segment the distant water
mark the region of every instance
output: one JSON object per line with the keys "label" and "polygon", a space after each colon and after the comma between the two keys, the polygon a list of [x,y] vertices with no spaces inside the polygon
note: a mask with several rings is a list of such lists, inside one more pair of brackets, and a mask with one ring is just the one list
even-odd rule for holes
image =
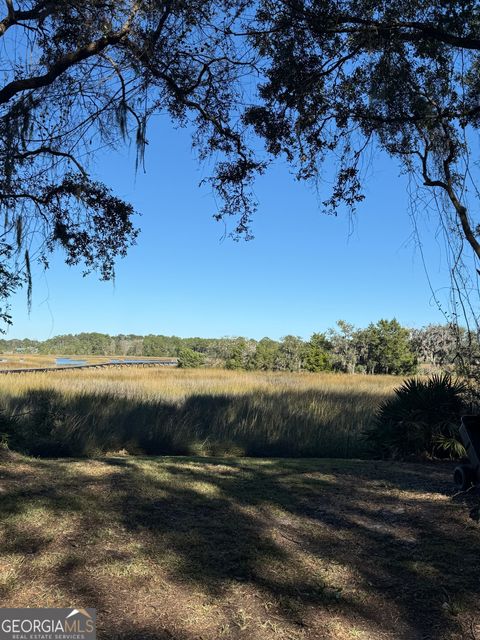
{"label": "distant water", "polygon": [[56,366],[73,365],[82,365],[86,364],[87,360],[75,360],[68,358],[56,358]]}
{"label": "distant water", "polygon": [[[176,361],[167,361],[160,359],[156,360],[138,359],[133,359],[128,358],[124,359],[112,359],[104,363],[109,364],[120,364],[124,363],[133,364],[153,364],[158,363],[176,365]],[[56,366],[77,366],[89,364],[87,360],[77,360],[69,358],[56,358]]]}

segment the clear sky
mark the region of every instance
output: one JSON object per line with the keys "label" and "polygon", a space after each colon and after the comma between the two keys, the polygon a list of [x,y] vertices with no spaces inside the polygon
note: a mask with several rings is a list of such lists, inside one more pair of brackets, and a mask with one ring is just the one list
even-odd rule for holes
{"label": "clear sky", "polygon": [[[124,333],[214,337],[243,335],[257,339],[267,335],[275,339],[290,333],[304,337],[333,326],[340,317],[361,327],[379,319],[396,317],[401,323],[411,327],[444,320],[433,301],[419,250],[413,238],[406,183],[393,163],[382,157],[369,169],[366,201],[360,206],[352,229],[346,213],[333,218],[322,214],[318,196],[312,187],[297,182],[280,162],[256,183],[256,192],[260,205],[253,227],[255,238],[252,242],[224,240],[224,226],[212,220],[216,202],[208,187],[197,186],[208,170],[198,165],[190,146],[188,131],[171,129],[164,118],[157,118],[150,127],[145,172],[135,175],[135,149],[102,153],[94,165],[95,173],[143,214],[137,221],[142,230],[138,242],[126,258],[118,262],[115,284],[100,282],[94,274],[83,279],[81,269],[64,266],[60,255],[53,256],[49,272],[35,266],[32,311],[28,315],[25,292],[13,298],[14,325],[6,336],[43,339],[62,333],[97,331],[113,334]],[[448,285],[447,269],[433,223],[422,228],[423,250],[435,290]],[[320,201],[329,192],[320,192]]]}

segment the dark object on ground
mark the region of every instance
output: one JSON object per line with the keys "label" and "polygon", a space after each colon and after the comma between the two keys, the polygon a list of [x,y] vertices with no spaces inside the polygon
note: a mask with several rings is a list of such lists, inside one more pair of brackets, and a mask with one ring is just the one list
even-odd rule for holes
{"label": "dark object on ground", "polygon": [[454,481],[460,490],[466,490],[471,486],[480,482],[480,416],[475,415],[471,416],[463,416],[459,432],[469,460],[469,464],[463,464],[456,467],[454,471]]}

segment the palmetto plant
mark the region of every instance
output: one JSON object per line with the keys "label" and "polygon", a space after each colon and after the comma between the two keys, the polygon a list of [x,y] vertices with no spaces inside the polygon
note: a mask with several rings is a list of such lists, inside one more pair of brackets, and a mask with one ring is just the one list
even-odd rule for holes
{"label": "palmetto plant", "polygon": [[380,405],[374,425],[366,434],[376,454],[386,457],[404,458],[409,455],[447,457],[461,457],[465,452],[457,437],[460,418],[465,411],[465,395],[468,390],[467,384],[447,374],[433,375],[426,380],[416,378],[408,379],[394,391],[394,396]]}

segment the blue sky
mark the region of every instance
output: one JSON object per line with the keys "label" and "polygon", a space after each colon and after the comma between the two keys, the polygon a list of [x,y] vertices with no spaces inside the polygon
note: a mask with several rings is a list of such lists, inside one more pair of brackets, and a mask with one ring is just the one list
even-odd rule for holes
{"label": "blue sky", "polygon": [[[395,318],[409,327],[444,321],[434,302],[412,232],[406,183],[393,163],[382,156],[369,168],[365,202],[360,206],[352,227],[345,212],[334,218],[322,214],[318,195],[311,186],[297,183],[283,164],[279,162],[257,182],[255,190],[260,206],[252,227],[256,238],[250,242],[236,242],[224,237],[224,227],[212,219],[216,204],[210,188],[197,185],[208,171],[198,164],[191,149],[188,131],[171,129],[164,118],[157,118],[151,126],[146,157],[146,174],[134,172],[134,149],[102,153],[93,166],[94,173],[111,185],[116,193],[132,202],[142,216],[137,221],[142,230],[138,242],[126,258],[118,262],[115,284],[99,282],[95,274],[83,279],[81,269],[65,267],[59,254],[52,257],[50,270],[45,273],[38,265],[34,270],[33,304],[29,315],[24,292],[13,298],[14,325],[6,336],[43,339],[59,334],[85,331],[213,337],[243,335],[259,339],[266,335],[276,339],[289,333],[305,337],[333,326],[340,317],[361,327],[380,318]],[[431,279],[440,296],[448,281],[447,268],[433,222],[421,225],[423,251]],[[423,221],[425,212],[418,210],[418,218]]]}

